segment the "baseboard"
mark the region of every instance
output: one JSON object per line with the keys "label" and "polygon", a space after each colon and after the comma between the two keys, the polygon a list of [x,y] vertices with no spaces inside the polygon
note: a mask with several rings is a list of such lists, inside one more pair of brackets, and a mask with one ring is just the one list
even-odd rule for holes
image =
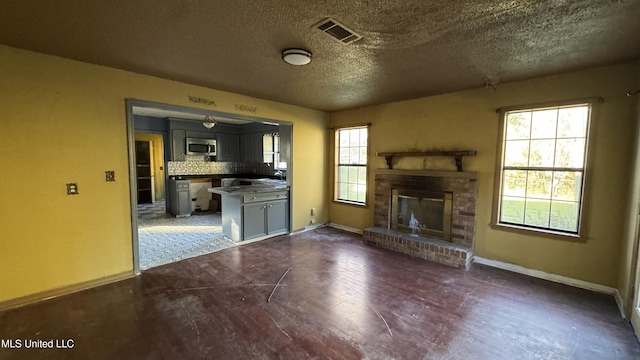
{"label": "baseboard", "polygon": [[315,224],[313,225],[309,225],[299,229],[293,231],[292,234],[304,233],[305,232],[314,230],[319,228],[325,226],[325,224]]}
{"label": "baseboard", "polygon": [[640,339],[640,308],[636,307],[631,311],[634,313],[631,317],[630,322],[631,320],[632,329],[633,327],[637,339]]}
{"label": "baseboard", "polygon": [[345,231],[362,235],[363,231],[359,229],[328,222],[329,223],[322,224],[318,224],[306,226],[303,228],[295,230],[292,234],[304,233],[305,232],[315,230],[322,227],[327,226]]}
{"label": "baseboard", "polygon": [[47,300],[61,296],[92,288],[116,282],[134,277],[136,275],[131,271],[121,273],[107,276],[101,278],[62,287],[21,297],[0,302],[0,311],[19,307]]}
{"label": "baseboard", "polygon": [[363,230],[347,226],[337,224],[329,222],[327,225],[328,226],[338,229],[344,230],[345,231],[362,235],[363,234]]}
{"label": "baseboard", "polygon": [[615,300],[619,310],[622,318],[626,320],[630,320],[626,315],[626,310],[624,302],[620,293],[618,289],[614,288],[614,292],[613,296]]}
{"label": "baseboard", "polygon": [[517,265],[484,258],[475,256],[473,262],[513,272],[522,274],[541,279],[588,290],[613,296],[620,312],[622,318],[626,318],[624,310],[624,303],[618,289],[611,287],[580,280],[558,275],[548,273],[538,270],[534,270]]}

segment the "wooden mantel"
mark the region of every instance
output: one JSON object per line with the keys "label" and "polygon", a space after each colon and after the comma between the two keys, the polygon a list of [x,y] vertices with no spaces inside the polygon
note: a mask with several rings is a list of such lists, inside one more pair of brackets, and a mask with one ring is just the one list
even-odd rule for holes
{"label": "wooden mantel", "polygon": [[476,150],[466,150],[462,151],[438,151],[416,152],[380,152],[375,155],[380,156],[385,158],[388,168],[391,169],[393,168],[393,157],[406,157],[429,156],[447,156],[454,157],[456,162],[457,171],[462,173],[462,160],[463,156],[472,156],[476,155]]}

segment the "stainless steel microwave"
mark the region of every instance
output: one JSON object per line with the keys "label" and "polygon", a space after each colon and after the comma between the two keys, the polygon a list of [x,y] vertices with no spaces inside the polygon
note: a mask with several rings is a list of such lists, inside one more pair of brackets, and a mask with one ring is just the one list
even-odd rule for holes
{"label": "stainless steel microwave", "polygon": [[216,156],[216,140],[208,139],[186,138],[186,154],[191,155],[199,155]]}

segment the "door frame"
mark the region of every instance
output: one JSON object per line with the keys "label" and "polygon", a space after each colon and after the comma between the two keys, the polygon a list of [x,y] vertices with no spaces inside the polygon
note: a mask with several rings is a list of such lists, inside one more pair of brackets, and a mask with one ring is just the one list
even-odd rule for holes
{"label": "door frame", "polygon": [[[640,256],[640,208],[637,206],[632,206],[632,211],[636,214],[635,219],[635,233],[634,233],[631,258],[630,277],[628,285],[628,298],[626,305],[631,308],[626,311],[630,316],[629,320],[636,335],[637,339],[640,339],[640,263],[638,260]],[[632,199],[637,205],[640,196],[638,196]]]}
{"label": "door frame", "polygon": [[[137,197],[137,185],[135,167],[135,139],[134,116],[134,107],[159,109],[164,111],[186,113],[203,116],[210,115],[215,117],[231,119],[291,126],[290,157],[287,169],[287,184],[290,190],[289,197],[290,204],[289,209],[289,219],[292,219],[293,211],[293,155],[293,142],[294,134],[293,123],[289,121],[274,119],[242,115],[211,110],[202,109],[156,102],[136,99],[126,98],[125,103],[127,137],[128,159],[129,169],[131,229],[133,260],[133,270],[135,275],[141,274],[139,256]],[[165,186],[168,182],[169,174],[168,175],[167,161],[165,160]],[[168,158],[167,147],[170,139],[165,139],[165,159]],[[292,232],[292,221],[288,221],[288,233]],[[165,196],[168,207],[168,196]]]}
{"label": "door frame", "polygon": [[[633,329],[635,333],[637,339],[640,339],[640,266],[637,266],[636,272],[635,283],[635,288],[636,289],[632,288],[634,293],[631,297],[633,298],[630,320]],[[640,254],[636,255],[639,256]]]}

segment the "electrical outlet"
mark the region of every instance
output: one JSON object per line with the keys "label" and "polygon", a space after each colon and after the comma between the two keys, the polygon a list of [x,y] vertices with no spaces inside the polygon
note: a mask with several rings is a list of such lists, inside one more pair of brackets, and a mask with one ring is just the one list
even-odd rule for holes
{"label": "electrical outlet", "polygon": [[66,186],[68,195],[75,195],[79,194],[78,190],[78,186],[77,183],[67,183]]}
{"label": "electrical outlet", "polygon": [[105,178],[107,182],[111,182],[115,181],[115,171],[111,170],[112,171],[105,171]]}
{"label": "electrical outlet", "polygon": [[310,225],[314,225],[315,223],[315,219],[311,219],[310,221]]}
{"label": "electrical outlet", "polygon": [[311,216],[315,216],[316,214],[316,208],[311,208],[310,213]]}

